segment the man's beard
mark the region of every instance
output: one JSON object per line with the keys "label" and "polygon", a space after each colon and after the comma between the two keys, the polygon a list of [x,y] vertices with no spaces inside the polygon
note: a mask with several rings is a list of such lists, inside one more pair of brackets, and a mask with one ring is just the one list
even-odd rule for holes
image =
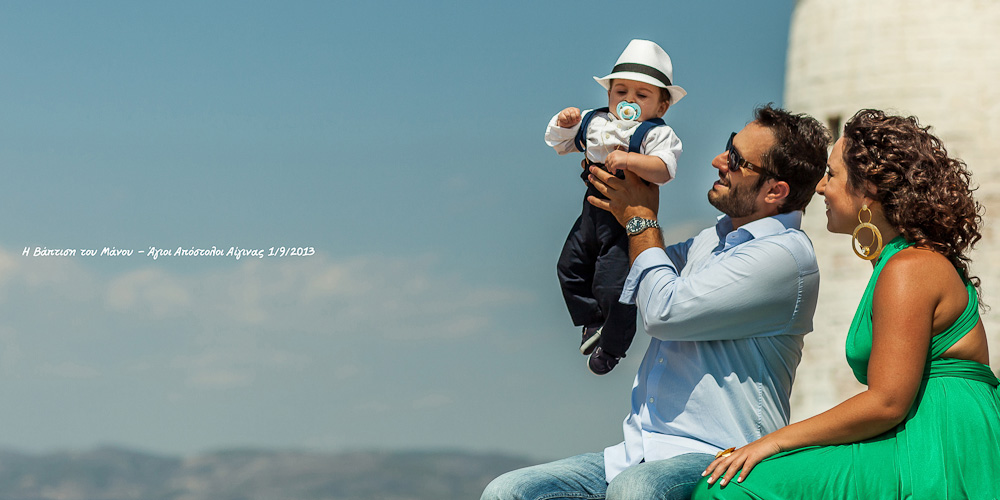
{"label": "man's beard", "polygon": [[734,186],[730,185],[727,193],[713,196],[714,190],[710,190],[708,194],[708,201],[716,208],[731,218],[740,218],[750,216],[755,210],[755,205],[756,199],[761,183],[755,182],[751,185],[744,185]]}

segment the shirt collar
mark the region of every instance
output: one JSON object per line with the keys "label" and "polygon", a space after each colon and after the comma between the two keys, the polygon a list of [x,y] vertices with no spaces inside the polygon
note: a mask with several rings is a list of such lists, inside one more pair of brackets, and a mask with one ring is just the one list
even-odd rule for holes
{"label": "shirt collar", "polygon": [[725,250],[746,242],[752,239],[777,234],[788,229],[800,229],[803,215],[803,211],[798,210],[759,219],[743,225],[734,231],[731,219],[728,215],[719,216],[716,226],[716,231],[720,241],[716,251]]}

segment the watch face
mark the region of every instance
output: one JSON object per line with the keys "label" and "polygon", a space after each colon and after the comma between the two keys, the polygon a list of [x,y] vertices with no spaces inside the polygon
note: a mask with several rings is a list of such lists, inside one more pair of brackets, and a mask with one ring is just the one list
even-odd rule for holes
{"label": "watch face", "polygon": [[629,234],[633,234],[642,230],[645,228],[644,220],[639,218],[634,218],[629,220],[626,226],[626,230]]}
{"label": "watch face", "polygon": [[656,221],[648,219],[643,219],[638,217],[634,217],[627,222],[626,227],[626,231],[629,235],[633,235],[643,231],[648,228],[653,227],[659,227]]}

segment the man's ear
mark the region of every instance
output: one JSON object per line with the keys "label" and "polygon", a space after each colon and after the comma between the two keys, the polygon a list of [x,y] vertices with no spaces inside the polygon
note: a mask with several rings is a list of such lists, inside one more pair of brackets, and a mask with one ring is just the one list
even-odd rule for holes
{"label": "man's ear", "polygon": [[786,181],[776,180],[771,183],[765,194],[765,202],[771,204],[781,205],[790,194],[790,187]]}

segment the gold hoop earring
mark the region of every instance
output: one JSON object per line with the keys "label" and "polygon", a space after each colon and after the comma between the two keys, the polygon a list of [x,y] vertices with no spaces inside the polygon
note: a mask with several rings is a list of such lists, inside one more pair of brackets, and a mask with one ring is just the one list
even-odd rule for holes
{"label": "gold hoop earring", "polygon": [[[858,214],[859,225],[855,229],[852,236],[852,248],[857,256],[868,261],[875,259],[880,255],[883,247],[883,242],[881,233],[875,225],[871,223],[872,217],[872,213],[865,203]],[[872,240],[869,245],[862,244],[858,236],[859,232],[867,228],[872,234]],[[863,213],[867,213],[867,222],[862,219]],[[874,250],[870,247],[875,244]]]}

